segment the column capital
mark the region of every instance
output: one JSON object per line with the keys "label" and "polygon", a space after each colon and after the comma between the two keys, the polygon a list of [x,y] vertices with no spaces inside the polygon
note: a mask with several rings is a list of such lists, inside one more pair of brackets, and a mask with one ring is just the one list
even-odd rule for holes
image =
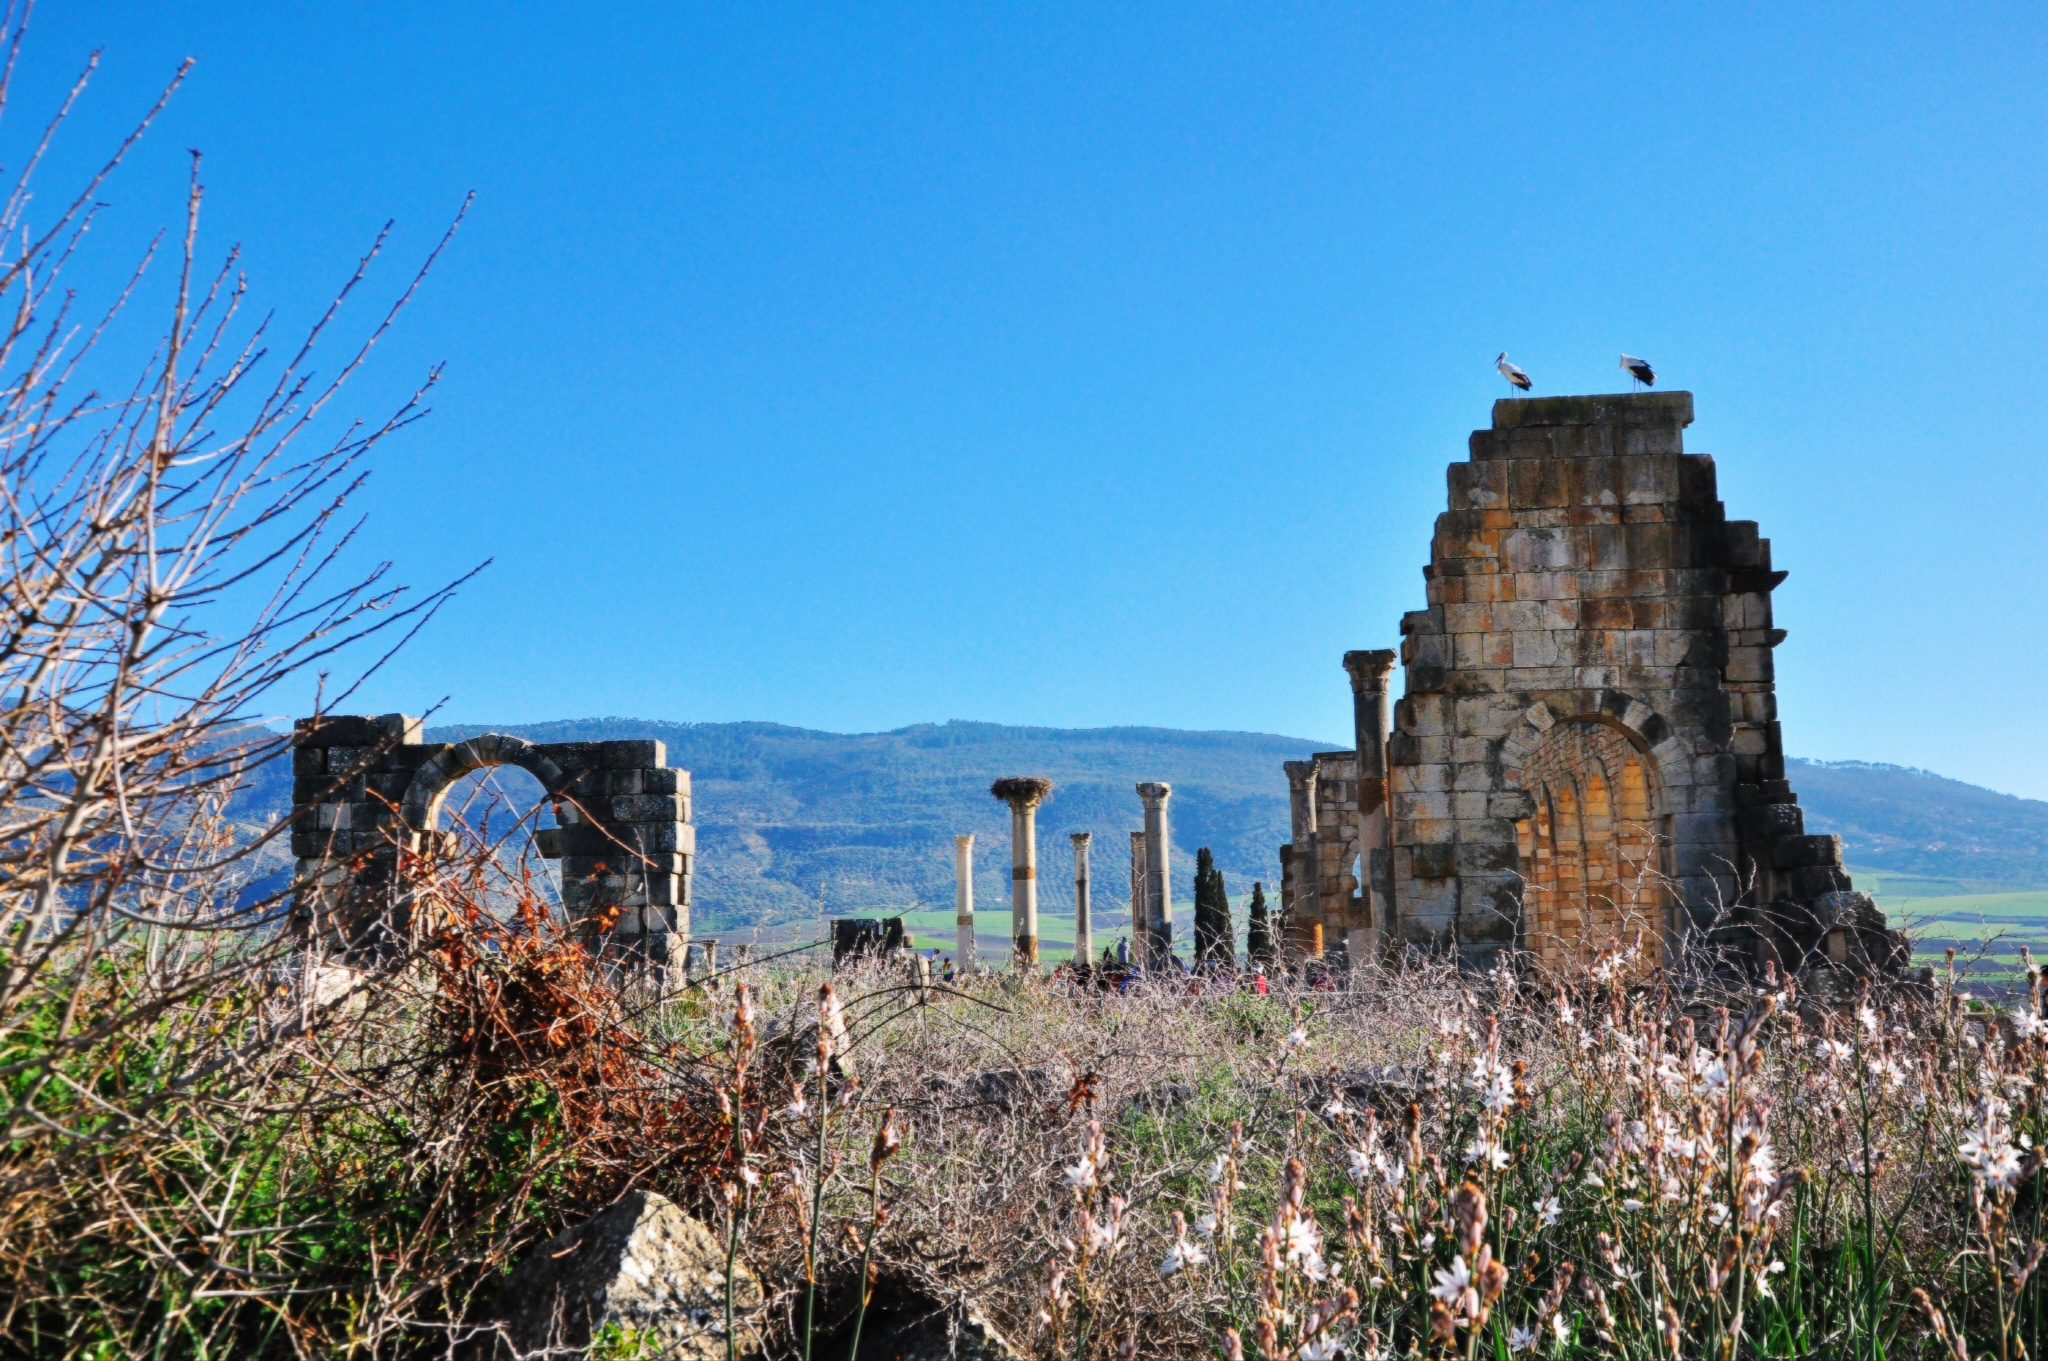
{"label": "column capital", "polygon": [[1347,651],[1343,658],[1343,665],[1351,679],[1354,691],[1384,690],[1397,656],[1396,651],[1389,649]]}
{"label": "column capital", "polygon": [[1169,799],[1172,792],[1171,785],[1163,782],[1143,782],[1136,785],[1136,791],[1145,801],[1148,806],[1155,803],[1163,804]]}
{"label": "column capital", "polygon": [[1320,762],[1315,759],[1284,762],[1283,769],[1292,788],[1306,790],[1316,778]]}
{"label": "column capital", "polygon": [[1092,842],[1092,833],[1087,831],[1070,832],[1070,839],[1076,848],[1086,848]]}
{"label": "column capital", "polygon": [[956,834],[954,839],[956,844],[956,849],[963,850],[971,849],[975,839],[974,834]]}
{"label": "column capital", "polygon": [[1007,802],[1013,810],[1020,813],[1036,808],[1050,793],[1054,786],[1048,778],[1035,777],[1007,777],[995,780],[989,791],[994,798]]}

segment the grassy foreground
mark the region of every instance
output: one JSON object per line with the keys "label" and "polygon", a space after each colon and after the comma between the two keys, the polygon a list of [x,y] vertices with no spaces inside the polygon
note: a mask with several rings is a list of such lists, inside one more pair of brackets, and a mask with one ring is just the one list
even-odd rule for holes
{"label": "grassy foreground", "polygon": [[[992,974],[922,993],[895,966],[826,977],[801,954],[752,964],[677,997],[657,998],[606,971],[513,880],[486,911],[445,874],[433,888],[448,911],[407,960],[357,979],[358,995],[314,1007],[277,991],[272,960],[202,997],[167,1000],[160,1026],[104,1044],[51,1045],[60,1018],[15,1034],[5,1059],[15,1074],[41,1066],[40,1131],[15,1127],[0,1248],[10,1266],[7,1348],[34,1356],[489,1355],[497,1284],[530,1246],[636,1186],[659,1190],[705,1220],[766,1285],[767,1304],[751,1322],[776,1355],[804,1355],[814,1282],[840,1297],[862,1268],[976,1301],[1028,1356],[1497,1357],[2023,1357],[2048,1338],[2039,1264],[2048,1058],[2038,1006],[1991,1012],[1953,987],[1841,995],[1828,1007],[1783,983],[1734,995],[1679,992],[1619,945],[1562,979],[1420,966],[1361,975],[1342,991],[1250,993],[1221,978],[1102,994],[1071,978]],[[149,985],[140,956],[101,967],[98,986],[131,997]],[[67,1157],[68,1138],[97,1130],[89,1160]],[[227,1047],[241,1064],[194,1063]]]}

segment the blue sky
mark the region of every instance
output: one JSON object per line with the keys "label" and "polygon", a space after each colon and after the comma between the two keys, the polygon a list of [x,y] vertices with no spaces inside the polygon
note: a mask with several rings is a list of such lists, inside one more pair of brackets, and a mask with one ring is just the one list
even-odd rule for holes
{"label": "blue sky", "polygon": [[608,714],[871,730],[946,718],[1252,729],[1339,740],[1350,730],[1342,650],[1393,644],[1400,611],[1415,607],[1446,466],[1502,390],[1490,360],[1504,348],[1549,392],[1614,390],[1624,348],[1697,396],[1690,448],[1715,454],[1730,515],[1760,520],[1791,580],[1779,591],[1781,710],[1794,754],[1893,761],[2048,797],[2042,383],[2046,12],[2037,6],[992,6],[196,5],[50,5],[37,14],[13,137],[93,46],[106,58],[57,165],[104,144],[183,55],[199,64],[163,122],[113,188],[86,277],[106,280],[177,209],[185,146],[206,152],[207,241],[243,245],[254,295],[303,324],[386,217],[397,219],[392,283],[474,189],[470,221],[349,408],[378,413],[434,361],[448,365],[431,420],[378,452],[361,552],[426,585],[495,559],[361,704],[484,722]]}

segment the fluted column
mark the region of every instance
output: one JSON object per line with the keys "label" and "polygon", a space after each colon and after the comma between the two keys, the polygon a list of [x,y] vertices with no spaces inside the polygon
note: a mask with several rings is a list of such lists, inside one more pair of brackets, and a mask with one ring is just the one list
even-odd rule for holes
{"label": "fluted column", "polygon": [[956,852],[956,957],[960,974],[964,977],[972,973],[975,963],[975,936],[973,870],[973,854],[974,836],[969,833],[955,836]]}
{"label": "fluted column", "polygon": [[1397,655],[1390,649],[1347,651],[1343,660],[1353,688],[1358,811],[1364,876],[1359,903],[1347,906],[1347,950],[1354,965],[1373,956],[1386,933],[1393,928],[1391,816],[1388,794],[1386,751],[1391,715],[1389,677]]}
{"label": "fluted column", "polygon": [[1077,966],[1084,968],[1092,964],[1092,938],[1090,912],[1089,856],[1092,832],[1076,832],[1070,834],[1074,854],[1075,930],[1074,960]]}
{"label": "fluted column", "polygon": [[1172,961],[1172,905],[1169,873],[1170,859],[1170,838],[1167,806],[1172,786],[1158,782],[1145,782],[1135,787],[1144,801],[1146,850],[1145,887],[1152,929],[1148,934],[1145,967],[1149,969],[1166,968]]}
{"label": "fluted column", "polygon": [[1035,810],[1052,789],[1051,781],[1040,777],[999,778],[990,788],[993,796],[1008,803],[1012,812],[1012,928],[1014,964],[1021,970],[1035,969],[1037,963],[1038,937],[1036,879]]}

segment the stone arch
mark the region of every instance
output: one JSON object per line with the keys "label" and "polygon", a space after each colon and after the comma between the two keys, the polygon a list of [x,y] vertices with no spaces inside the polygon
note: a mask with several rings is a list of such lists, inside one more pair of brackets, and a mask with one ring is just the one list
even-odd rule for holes
{"label": "stone arch", "polygon": [[416,834],[432,833],[448,792],[463,775],[483,767],[509,765],[524,769],[540,782],[545,796],[551,800],[561,796],[571,777],[534,744],[510,735],[487,734],[450,746],[419,767],[406,788],[401,807],[405,825]]}
{"label": "stone arch", "polygon": [[488,766],[517,766],[533,776],[553,806],[559,825],[536,829],[532,838],[541,858],[559,862],[561,906],[587,928],[592,946],[649,961],[679,962],[689,935],[690,884],[696,852],[688,771],[668,765],[664,743],[646,738],[537,744],[504,734],[485,734],[456,744],[426,743],[419,719],[407,715],[323,716],[299,721],[294,731],[292,841],[300,884],[298,912],[307,929],[333,933],[350,953],[372,952],[410,931],[414,900],[400,885],[404,856],[438,850],[435,823],[451,788],[466,774]]}
{"label": "stone arch", "polygon": [[1540,702],[1531,708],[1503,746],[1503,777],[1529,795],[1528,814],[1516,822],[1522,891],[1521,944],[1543,968],[1587,958],[1614,939],[1640,938],[1655,960],[1664,954],[1667,908],[1662,880],[1654,863],[1658,781],[1650,734],[1669,730],[1647,706],[1610,691],[1593,710],[1561,719]]}

